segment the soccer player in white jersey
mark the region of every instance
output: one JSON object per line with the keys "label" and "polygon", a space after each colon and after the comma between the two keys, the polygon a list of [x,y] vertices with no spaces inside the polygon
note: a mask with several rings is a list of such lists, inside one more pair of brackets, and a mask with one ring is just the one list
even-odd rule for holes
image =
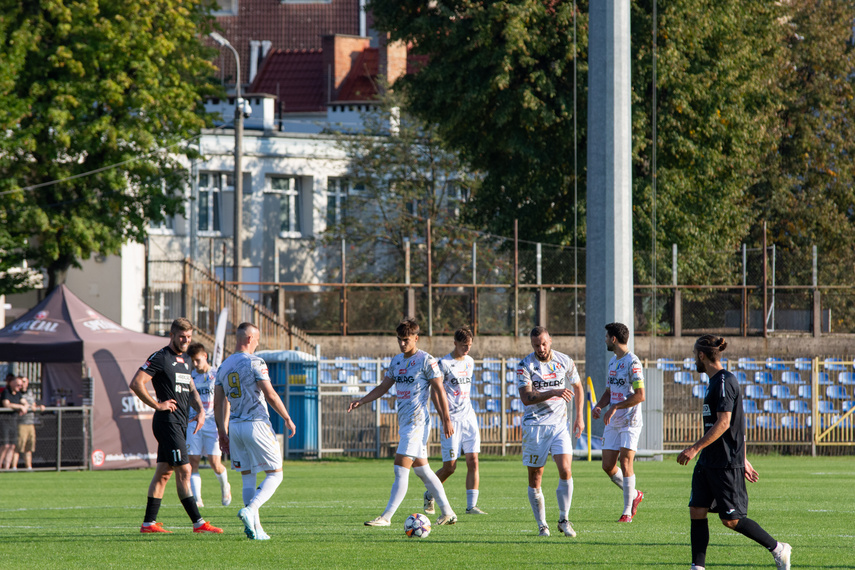
{"label": "soccer player in white jersey", "polygon": [[645,400],[644,381],[641,363],[637,356],[628,350],[629,329],[622,323],[605,324],[607,349],[615,354],[609,362],[607,386],[592,412],[592,417],[597,420],[602,415],[605,426],[602,456],[602,468],[614,483],[624,491],[624,510],[618,522],[631,522],[643,497],[643,492],[635,488],[636,478],[632,467],[642,427],[642,413],[640,404]]}
{"label": "soccer player in white jersey", "polygon": [[[242,473],[242,496],[245,506],[237,514],[244,525],[247,537],[254,540],[265,540],[271,538],[264,531],[260,523],[258,509],[270,499],[282,481],[282,457],[279,444],[270,422],[268,404],[282,417],[291,437],[296,433],[296,428],[279,396],[272,386],[264,360],[253,354],[259,344],[260,332],[252,323],[242,323],[237,328],[235,353],[228,357],[219,368],[215,390],[214,408],[219,434],[220,445],[224,452],[230,452],[233,468]],[[257,474],[262,471],[267,474],[256,490]]]}
{"label": "soccer player in white jersey", "polygon": [[202,479],[199,470],[201,456],[206,456],[220,484],[222,506],[229,506],[231,499],[231,493],[226,467],[222,464],[214,411],[214,390],[216,382],[216,369],[210,366],[206,349],[202,343],[192,342],[186,352],[193,362],[192,379],[200,396],[206,420],[200,430],[196,434],[196,421],[188,422],[187,437],[188,459],[191,466],[191,488],[198,506],[204,507],[201,492]]}
{"label": "soccer player in white jersey", "polygon": [[448,402],[442,384],[442,376],[435,358],[418,348],[419,326],[414,319],[408,318],[401,321],[396,329],[398,343],[401,353],[393,358],[382,382],[362,398],[349,403],[348,413],[383,396],[394,384],[396,391],[400,441],[394,460],[394,481],[386,508],[382,514],[375,519],[365,522],[365,526],[390,526],[391,519],[406,495],[411,467],[422,481],[440,508],[442,514],[436,521],[437,525],[455,524],[457,517],[449,503],[442,483],[430,468],[428,462],[427,445],[430,429],[429,399],[433,402],[439,414],[445,437],[451,437],[454,431],[449,414]]}
{"label": "soccer player in white jersey", "polygon": [[[444,379],[443,384],[449,404],[449,410],[454,432],[450,437],[442,436],[441,445],[443,465],[435,474],[443,484],[456,470],[457,460],[462,452],[465,456],[467,468],[466,483],[467,505],[466,514],[487,514],[477,506],[479,491],[479,468],[478,457],[481,440],[477,419],[470,398],[474,369],[474,361],[469,354],[473,341],[473,333],[464,326],[456,331],[454,337],[454,350],[439,360],[438,364]],[[430,492],[426,491],[424,497],[424,509],[427,514],[435,513],[434,500]]]}
{"label": "soccer player in white jersey", "polygon": [[585,427],[582,413],[583,391],[579,375],[573,360],[563,353],[552,350],[552,339],[545,327],[536,326],[529,335],[534,351],[520,361],[517,371],[519,395],[525,407],[523,418],[522,435],[523,464],[528,468],[528,495],[531,507],[538,525],[540,536],[550,536],[549,526],[546,521],[544,497],[541,488],[541,482],[548,455],[552,455],[558,469],[559,479],[556,493],[559,510],[558,529],[569,537],[575,537],[576,533],[567,519],[572,500],[573,484],[571,469],[573,443],[568,426],[567,403],[575,399],[576,417],[574,424],[573,436],[578,438]]}

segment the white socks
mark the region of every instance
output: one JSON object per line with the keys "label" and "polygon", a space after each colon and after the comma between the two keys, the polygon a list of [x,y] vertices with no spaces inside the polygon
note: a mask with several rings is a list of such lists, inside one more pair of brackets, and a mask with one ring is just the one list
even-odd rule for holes
{"label": "white socks", "polygon": [[622,472],[619,467],[615,474],[610,476],[611,481],[616,484],[619,488],[623,489],[624,479]]}
{"label": "white socks", "polygon": [[244,506],[248,506],[254,497],[256,492],[256,482],[257,478],[255,473],[251,473],[247,474],[242,474],[242,497]]}
{"label": "white socks", "polygon": [[631,476],[626,476],[623,480],[624,508],[623,515],[631,515],[632,503],[637,494],[635,487],[635,483],[636,479],[635,474]]}
{"label": "white socks", "polygon": [[560,479],[556,491],[556,493],[559,510],[559,520],[563,521],[568,519],[569,511],[571,504],[574,485],[572,477],[567,480]]}
{"label": "white socks", "polygon": [[201,494],[201,477],[200,473],[196,472],[191,474],[190,484],[192,493],[197,503],[202,501]]}
{"label": "white socks", "polygon": [[381,516],[386,520],[391,521],[392,517],[405,497],[408,487],[408,481],[410,469],[400,466],[395,465],[394,468],[395,477],[387,506],[384,512]]}
{"label": "white socks", "polygon": [[479,496],[479,490],[475,489],[467,489],[466,493],[467,497],[467,510],[471,509],[477,505],[477,501]]}
{"label": "white socks", "polygon": [[547,525],[546,521],[544,497],[540,488],[536,489],[528,486],[528,495],[530,503],[535,519],[539,526]]}
{"label": "white socks", "polygon": [[216,476],[220,484],[221,490],[224,490],[228,485],[228,470],[224,469],[222,473],[215,473]]}
{"label": "white socks", "polygon": [[454,514],[451,508],[442,483],[428,465],[427,465],[412,468],[416,474],[424,483],[428,491],[435,500],[441,511],[442,515],[449,515]]}
{"label": "white socks", "polygon": [[262,482],[250,503],[248,507],[256,511],[257,512],[260,507],[270,499],[283,480],[283,474],[281,471],[267,472],[265,478]]}

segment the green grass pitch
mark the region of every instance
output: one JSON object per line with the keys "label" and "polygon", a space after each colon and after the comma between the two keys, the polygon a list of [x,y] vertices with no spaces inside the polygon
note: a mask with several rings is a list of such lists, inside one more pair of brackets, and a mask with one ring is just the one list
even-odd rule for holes
{"label": "green grass pitch", "polygon": [[[604,476],[598,462],[574,461],[574,490],[570,519],[579,535],[571,540],[557,532],[556,471],[554,464],[548,463],[543,485],[552,537],[539,538],[527,498],[526,471],[518,458],[481,458],[481,506],[488,516],[465,516],[465,464],[446,482],[446,490],[460,520],[455,526],[435,527],[428,539],[408,539],[402,530],[406,515],[421,510],[424,485],[411,473],[407,497],[388,528],[366,528],[362,523],[381,513],[388,499],[393,475],[392,460],[346,460],[286,462],[283,483],[261,512],[262,522],[272,541],[248,541],[237,516],[240,500],[240,476],[229,473],[235,499],[231,507],[219,506],[219,487],[211,470],[203,470],[203,517],[225,530],[224,535],[194,535],[171,480],[158,518],[174,535],[141,535],[139,531],[152,470],[100,472],[21,472],[0,474],[0,559],[3,568],[153,568],[157,567],[244,568],[385,568],[403,566],[433,568],[509,568],[566,566],[583,569],[643,568],[686,569],[690,564],[688,502],[691,467],[680,467],[671,455],[662,462],[636,462],[637,483],[646,496],[632,524],[616,524],[622,508],[622,493]],[[776,538],[794,545],[793,568],[855,568],[855,481],[852,457],[796,457],[760,456],[751,458],[762,479],[749,487],[749,514]],[[752,541],[723,527],[713,514],[707,568],[774,568],[771,555]],[[432,459],[431,467],[439,468],[439,458]]]}

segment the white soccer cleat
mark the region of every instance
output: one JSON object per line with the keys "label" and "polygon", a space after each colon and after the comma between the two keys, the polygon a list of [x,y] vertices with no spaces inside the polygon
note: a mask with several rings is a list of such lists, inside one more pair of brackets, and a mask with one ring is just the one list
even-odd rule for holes
{"label": "white soccer cleat", "polygon": [[367,526],[381,527],[390,526],[391,522],[385,519],[381,516],[379,516],[372,520],[364,522],[364,525]]}
{"label": "white soccer cleat", "polygon": [[457,516],[453,512],[449,514],[440,516],[436,521],[436,525],[454,525],[457,521]]}
{"label": "white soccer cleat", "polygon": [[467,514],[482,515],[486,515],[487,513],[483,511],[482,511],[479,507],[475,506],[471,508],[467,508],[465,512]]}
{"label": "white soccer cleat", "polygon": [[576,537],[576,533],[572,527],[571,523],[566,519],[558,522],[558,529],[563,532],[565,536],[570,537]]}
{"label": "white soccer cleat", "polygon": [[248,538],[252,540],[258,539],[255,529],[255,515],[251,509],[247,507],[241,508],[238,513],[238,518],[243,522],[245,529],[245,533]]}
{"label": "white soccer cleat", "polygon": [[549,537],[550,535],[550,531],[548,526],[547,525],[543,525],[539,527],[539,536],[544,537]]}
{"label": "white soccer cleat", "polygon": [[232,498],[231,493],[230,484],[226,483],[226,484],[222,489],[222,506],[229,506],[231,502]]}
{"label": "white soccer cleat", "polygon": [[791,554],[792,548],[790,544],[786,543],[780,543],[782,547],[781,551],[776,555],[773,551],[773,556],[778,570],[790,570],[791,566]]}
{"label": "white soccer cleat", "polygon": [[435,514],[435,500],[431,495],[429,491],[425,491],[424,496],[424,509],[423,509],[426,514]]}
{"label": "white soccer cleat", "polygon": [[257,511],[256,513],[255,520],[255,524],[256,540],[270,540],[271,537],[266,533],[261,525],[259,515]]}

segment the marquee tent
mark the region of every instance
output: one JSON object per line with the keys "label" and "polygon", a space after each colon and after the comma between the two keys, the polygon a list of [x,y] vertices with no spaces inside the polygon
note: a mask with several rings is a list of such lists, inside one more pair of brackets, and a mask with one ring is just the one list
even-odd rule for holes
{"label": "marquee tent", "polygon": [[[138,333],[122,327],[91,308],[77,297],[64,285],[60,285],[32,310],[0,331],[0,362],[43,362],[43,398],[46,403],[52,402],[55,393],[71,394],[68,404],[79,405],[91,397],[93,416],[91,462],[94,469],[135,468],[153,466],[156,461],[156,445],[151,428],[152,409],[147,407],[130,391],[129,382],[149,355],[168,344],[168,338]],[[84,378],[88,373],[91,378],[91,394],[87,394]]]}

